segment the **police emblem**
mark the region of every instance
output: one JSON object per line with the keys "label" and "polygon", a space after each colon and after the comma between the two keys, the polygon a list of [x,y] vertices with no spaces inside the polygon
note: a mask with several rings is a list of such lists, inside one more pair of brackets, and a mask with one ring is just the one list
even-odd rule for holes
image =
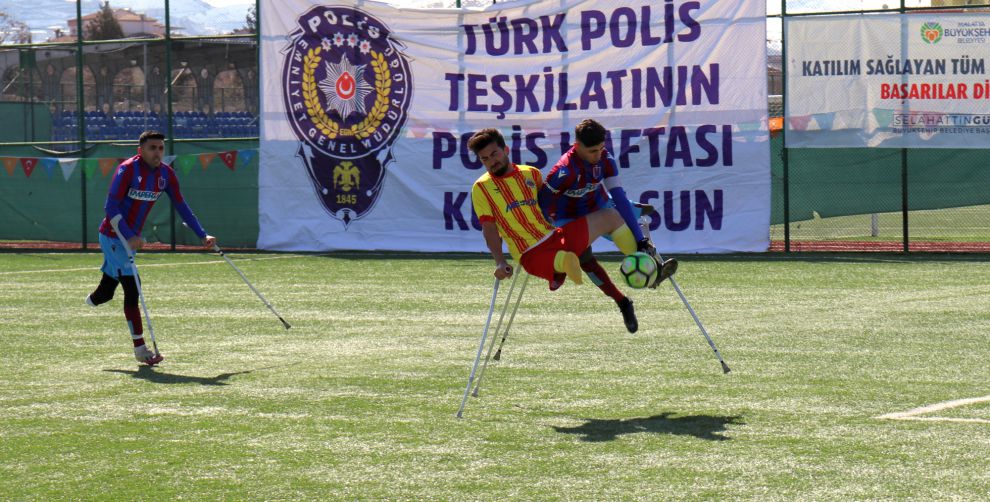
{"label": "police emblem", "polygon": [[392,160],[391,146],[405,121],[411,97],[411,76],[401,45],[391,37],[387,27],[377,19],[355,8],[319,6],[311,9],[297,19],[298,28],[290,35],[283,70],[283,93],[288,119],[300,143],[298,156],[303,159],[320,200],[331,216],[343,222],[345,226],[367,214],[376,202],[385,177],[386,167]]}

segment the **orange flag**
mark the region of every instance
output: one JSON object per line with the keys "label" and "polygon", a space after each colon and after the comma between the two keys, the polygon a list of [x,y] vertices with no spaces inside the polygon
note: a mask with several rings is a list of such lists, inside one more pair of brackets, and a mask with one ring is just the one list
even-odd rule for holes
{"label": "orange flag", "polygon": [[98,158],[99,168],[101,172],[103,177],[105,177],[116,168],[118,164],[115,158]]}
{"label": "orange flag", "polygon": [[219,155],[222,161],[231,171],[235,170],[236,161],[238,152],[236,150],[232,151],[223,152]]}
{"label": "orange flag", "polygon": [[206,170],[208,165],[213,161],[213,159],[217,157],[217,153],[204,153],[199,155],[199,159],[203,170]]}
{"label": "orange flag", "polygon": [[28,179],[37,165],[39,159],[35,158],[21,158],[21,164],[24,171]]}
{"label": "orange flag", "polygon": [[8,157],[4,157],[2,160],[5,168],[8,173],[8,175],[13,176],[18,160],[17,158]]}

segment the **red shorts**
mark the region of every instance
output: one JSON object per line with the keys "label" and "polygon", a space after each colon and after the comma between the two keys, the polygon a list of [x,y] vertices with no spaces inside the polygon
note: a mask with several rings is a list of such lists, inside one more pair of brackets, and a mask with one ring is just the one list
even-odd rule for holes
{"label": "red shorts", "polygon": [[588,226],[586,217],[582,217],[568,223],[562,227],[555,229],[552,234],[534,247],[523,253],[520,259],[520,263],[529,274],[551,281],[555,278],[554,259],[558,251],[570,251],[580,256],[589,244]]}

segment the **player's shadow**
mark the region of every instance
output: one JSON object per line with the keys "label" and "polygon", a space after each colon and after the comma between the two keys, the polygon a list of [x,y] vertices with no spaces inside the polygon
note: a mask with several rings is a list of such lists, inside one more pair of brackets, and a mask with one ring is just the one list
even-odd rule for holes
{"label": "player's shadow", "polygon": [[711,441],[722,441],[732,439],[724,435],[727,425],[744,424],[738,416],[688,415],[672,417],[673,413],[665,412],[650,417],[625,419],[586,419],[584,424],[573,427],[564,427],[554,426],[555,430],[560,433],[581,435],[581,441],[594,442],[611,441],[624,434],[643,433],[650,433],[680,435],[688,435]]}
{"label": "player's shadow", "polygon": [[148,366],[142,366],[135,370],[104,369],[105,372],[118,373],[128,375],[134,378],[145,380],[153,383],[168,384],[198,384],[206,386],[221,386],[230,385],[225,382],[233,376],[250,373],[254,370],[250,370],[228,373],[223,373],[213,377],[203,377],[174,374],[162,372]]}

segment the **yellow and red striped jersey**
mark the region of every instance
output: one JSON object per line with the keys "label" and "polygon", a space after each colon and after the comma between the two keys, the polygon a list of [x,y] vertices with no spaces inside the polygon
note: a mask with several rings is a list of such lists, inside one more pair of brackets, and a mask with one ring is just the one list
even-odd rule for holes
{"label": "yellow and red striped jersey", "polygon": [[475,212],[481,222],[491,221],[495,223],[502,238],[507,242],[510,253],[517,262],[521,254],[555,229],[543,215],[537,200],[537,195],[544,182],[540,170],[531,166],[511,164],[509,173],[501,177],[495,177],[486,172],[472,186],[472,201]]}

